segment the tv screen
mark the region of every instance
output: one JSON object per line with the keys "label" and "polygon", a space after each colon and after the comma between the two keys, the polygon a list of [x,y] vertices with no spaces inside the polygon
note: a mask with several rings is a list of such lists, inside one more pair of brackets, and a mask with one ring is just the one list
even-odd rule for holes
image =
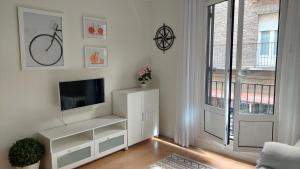
{"label": "tv screen", "polygon": [[60,102],[61,108],[62,111],[70,109],[82,107],[95,104],[102,103],[105,101],[104,96],[105,98],[104,91],[104,80],[102,77],[101,79],[97,79],[85,80],[76,81],[60,82],[59,85]]}

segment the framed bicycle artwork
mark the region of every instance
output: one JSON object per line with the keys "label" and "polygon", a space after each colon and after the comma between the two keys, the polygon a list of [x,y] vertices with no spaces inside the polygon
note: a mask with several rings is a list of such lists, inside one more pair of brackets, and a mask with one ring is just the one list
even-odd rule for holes
{"label": "framed bicycle artwork", "polygon": [[84,48],[85,66],[87,68],[98,68],[107,67],[108,65],[108,49],[105,47],[97,47],[87,46]]}
{"label": "framed bicycle artwork", "polygon": [[64,67],[63,38],[63,18],[62,14],[58,13],[40,10],[18,7],[19,29],[20,40],[20,44],[21,60],[22,70],[26,70],[55,69]]}
{"label": "framed bicycle artwork", "polygon": [[85,39],[88,38],[93,38],[101,40],[106,40],[107,38],[107,22],[105,19],[101,18],[96,18],[83,16],[83,36]]}

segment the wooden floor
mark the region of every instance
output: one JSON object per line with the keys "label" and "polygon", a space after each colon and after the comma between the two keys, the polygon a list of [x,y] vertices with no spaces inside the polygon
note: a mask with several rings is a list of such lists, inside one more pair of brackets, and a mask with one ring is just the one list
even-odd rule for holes
{"label": "wooden floor", "polygon": [[196,148],[183,148],[174,144],[170,140],[163,138],[153,138],[155,139],[150,139],[136,145],[129,147],[129,151],[120,151],[103,158],[90,163],[84,166],[81,166],[80,169],[143,169],[161,159],[165,158],[168,154],[172,153],[176,153],[190,158],[197,161],[207,164],[218,169],[252,169],[256,168],[253,165],[241,162],[209,151]]}

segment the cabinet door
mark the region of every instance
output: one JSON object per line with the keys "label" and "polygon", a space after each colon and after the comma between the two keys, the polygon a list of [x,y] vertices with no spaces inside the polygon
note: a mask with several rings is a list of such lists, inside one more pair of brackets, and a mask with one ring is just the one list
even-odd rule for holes
{"label": "cabinet door", "polygon": [[150,137],[154,136],[158,136],[159,122],[159,91],[157,90],[148,90],[143,93],[143,106],[142,104],[143,110],[143,116],[142,114],[144,129],[144,136],[143,134],[144,139],[150,138]]}
{"label": "cabinet door", "polygon": [[121,132],[116,134],[108,136],[104,138],[99,139],[95,141],[95,157],[98,158],[102,157],[117,151],[122,149],[126,147],[127,145],[127,135],[125,132]]}
{"label": "cabinet door", "polygon": [[132,93],[128,94],[127,100],[128,108],[127,107],[128,115],[128,146],[132,145],[141,141],[142,139],[143,134],[142,115],[142,93],[140,92],[136,92],[138,93]]}
{"label": "cabinet door", "polygon": [[52,167],[54,169],[65,169],[74,168],[81,165],[93,160],[94,154],[94,146],[93,142],[91,142],[66,150],[61,152],[55,153],[51,156],[53,156]]}

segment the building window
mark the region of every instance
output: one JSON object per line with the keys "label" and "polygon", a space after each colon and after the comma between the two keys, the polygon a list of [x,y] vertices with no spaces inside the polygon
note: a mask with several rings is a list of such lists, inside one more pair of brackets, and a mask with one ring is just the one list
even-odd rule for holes
{"label": "building window", "polygon": [[260,15],[258,16],[259,20],[258,31],[257,55],[257,67],[264,68],[275,68],[277,55],[277,36],[278,30],[277,32],[278,26],[278,13],[272,13],[270,14],[266,14]]}
{"label": "building window", "polygon": [[261,56],[268,55],[269,53],[270,44],[269,46],[270,40],[270,31],[261,31],[260,47],[260,54]]}

